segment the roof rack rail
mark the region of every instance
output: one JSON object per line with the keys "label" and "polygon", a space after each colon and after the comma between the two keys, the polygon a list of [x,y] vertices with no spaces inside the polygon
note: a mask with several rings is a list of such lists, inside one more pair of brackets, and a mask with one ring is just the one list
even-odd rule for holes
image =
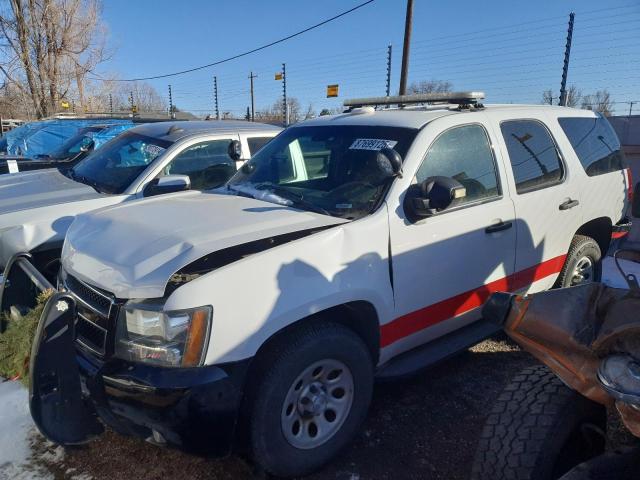
{"label": "roof rack rail", "polygon": [[474,91],[468,91],[464,92],[427,93],[421,94],[362,98],[344,100],[344,106],[352,108],[367,106],[380,106],[397,105],[402,106],[415,104],[434,103],[457,104],[461,106],[473,106],[482,107],[481,102],[485,97],[484,92]]}

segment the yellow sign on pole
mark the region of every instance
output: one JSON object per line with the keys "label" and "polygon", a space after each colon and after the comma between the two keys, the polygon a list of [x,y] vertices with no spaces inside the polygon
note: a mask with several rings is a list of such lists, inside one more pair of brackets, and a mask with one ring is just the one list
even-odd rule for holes
{"label": "yellow sign on pole", "polygon": [[277,72],[279,73],[275,73],[275,80],[281,80],[283,79],[283,75],[282,72]]}
{"label": "yellow sign on pole", "polygon": [[61,101],[61,107],[66,109],[70,108],[70,104],[66,101]]}
{"label": "yellow sign on pole", "polygon": [[327,88],[327,98],[338,97],[339,90],[339,86],[338,84],[334,84],[332,85],[328,85]]}
{"label": "yellow sign on pole", "polygon": [[132,113],[136,113],[138,112],[138,108],[137,105],[132,105],[131,109]]}

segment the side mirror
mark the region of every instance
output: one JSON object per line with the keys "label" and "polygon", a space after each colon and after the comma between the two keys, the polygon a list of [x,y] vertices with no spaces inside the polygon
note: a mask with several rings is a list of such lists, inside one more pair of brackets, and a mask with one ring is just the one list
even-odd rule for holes
{"label": "side mirror", "polygon": [[80,151],[83,152],[88,152],[93,150],[94,146],[94,142],[92,140],[91,142],[84,144],[80,147]]}
{"label": "side mirror", "polygon": [[242,150],[240,141],[236,140],[232,140],[229,144],[228,149],[228,154],[231,159],[235,161],[237,161],[241,159],[242,155]]}
{"label": "side mirror", "polygon": [[189,177],[185,175],[168,175],[159,177],[153,180],[146,185],[143,190],[143,196],[148,197],[163,194],[172,193],[189,190],[191,187],[191,182]]}
{"label": "side mirror", "polygon": [[640,218],[640,182],[638,182],[635,186],[633,193],[632,208],[632,216],[636,218]]}
{"label": "side mirror", "polygon": [[440,176],[434,176],[428,178],[423,182],[412,187],[405,197],[405,210],[414,221],[421,218],[425,218],[436,214],[452,205],[455,200],[461,199],[466,196],[466,189],[461,183],[452,178]]}
{"label": "side mirror", "polygon": [[378,154],[378,164],[386,170],[388,170],[391,176],[397,176],[402,177],[402,158],[399,153],[395,150],[387,147],[380,150]]}

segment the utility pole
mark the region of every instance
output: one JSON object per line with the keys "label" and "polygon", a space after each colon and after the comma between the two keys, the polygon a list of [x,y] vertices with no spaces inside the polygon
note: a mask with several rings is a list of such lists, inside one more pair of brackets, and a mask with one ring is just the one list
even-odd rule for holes
{"label": "utility pole", "polygon": [[632,111],[634,103],[637,103],[634,101],[630,101],[629,104],[630,102],[629,112],[628,116],[631,117],[632,113]]}
{"label": "utility pole", "polygon": [[113,98],[111,92],[109,95],[109,102],[110,114],[113,115]]}
{"label": "utility pole", "polygon": [[287,100],[286,81],[286,64],[282,62],[282,71],[283,93],[283,122],[285,127],[289,125],[288,104]]}
{"label": "utility pole", "polygon": [[215,114],[216,120],[220,120],[219,110],[218,99],[218,91],[217,80],[217,76],[214,76],[214,96],[215,110]]}
{"label": "utility pole", "polygon": [[405,27],[403,49],[401,72],[400,82],[399,95],[405,95],[406,93],[407,82],[409,63],[409,56],[411,32],[412,28],[413,4],[413,0],[407,0],[407,6],[405,23]]}
{"label": "utility pole", "polygon": [[174,110],[172,99],[172,89],[170,84],[168,85],[169,103],[169,117],[173,119],[175,119],[175,115]]}
{"label": "utility pole", "polygon": [[129,99],[130,101],[130,108],[133,115],[134,113],[134,102],[133,93],[131,90]]}
{"label": "utility pole", "polygon": [[250,76],[248,77],[250,80],[250,85],[251,107],[251,122],[255,121],[255,113],[254,94],[254,84],[253,80],[258,76],[253,74],[253,72],[250,72]]}
{"label": "utility pole", "polygon": [[390,44],[388,45],[387,56],[387,65],[386,86],[386,96],[389,97],[390,95],[391,75],[392,53],[392,45]]}
{"label": "utility pole", "polygon": [[565,52],[562,76],[560,92],[560,97],[559,106],[566,106],[567,102],[567,94],[566,87],[567,77],[569,65],[570,54],[572,42],[572,38],[574,23],[575,13],[571,12],[569,16],[569,20]]}

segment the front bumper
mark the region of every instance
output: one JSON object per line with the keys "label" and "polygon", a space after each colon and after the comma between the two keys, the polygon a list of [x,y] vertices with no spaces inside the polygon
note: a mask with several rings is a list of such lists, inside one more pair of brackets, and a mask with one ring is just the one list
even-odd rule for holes
{"label": "front bumper", "polygon": [[244,383],[250,360],[216,366],[207,366],[187,369],[158,367],[112,359],[102,363],[78,348],[76,358],[79,366],[83,395],[89,399],[102,421],[116,431],[137,436],[159,444],[167,444],[192,453],[217,456],[228,454],[234,444],[239,407],[242,401]]}

